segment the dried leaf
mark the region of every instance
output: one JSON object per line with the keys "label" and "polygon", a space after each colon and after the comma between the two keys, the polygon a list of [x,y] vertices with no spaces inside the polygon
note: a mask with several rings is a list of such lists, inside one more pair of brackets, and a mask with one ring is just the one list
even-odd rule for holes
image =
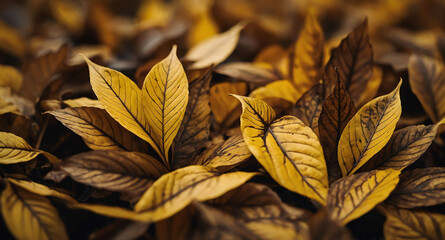
{"label": "dried leaf", "polygon": [[104,110],[92,107],[81,107],[77,108],[67,108],[59,110],[50,111],[49,113],[53,115],[58,120],[67,127],[83,138],[86,144],[93,150],[122,150],[142,152],[146,152],[148,147],[145,142],[142,141],[120,125]]}
{"label": "dried leaf", "polygon": [[191,69],[200,69],[208,67],[212,65],[217,65],[225,60],[234,50],[238,42],[239,36],[241,31],[246,25],[243,21],[225,32],[214,36],[203,41],[198,44],[188,51],[184,58],[186,60],[191,61],[195,62],[187,68]]}
{"label": "dried leaf", "polygon": [[301,120],[304,124],[312,129],[317,136],[319,136],[319,118],[322,108],[323,101],[322,90],[322,84],[316,84],[311,87],[296,103],[293,108],[292,114]]}
{"label": "dried leaf", "polygon": [[134,209],[138,213],[147,215],[147,219],[154,221],[158,221],[170,217],[184,208],[194,200],[203,201],[212,199],[220,196],[226,192],[241,185],[257,174],[256,173],[238,172],[234,172],[223,174],[211,168],[203,166],[189,166],[166,174],[161,177],[147,190],[136,204]]}
{"label": "dried leaf", "polygon": [[296,89],[295,88],[289,80],[279,80],[270,83],[262,87],[260,87],[256,89],[249,94],[249,97],[261,99],[270,98],[281,98],[286,100],[294,104],[296,103],[299,98],[304,94],[302,93],[301,93]]}
{"label": "dried leaf", "polygon": [[386,202],[401,208],[411,208],[431,206],[445,203],[445,168],[437,167],[431,167],[433,168],[416,169],[403,173],[400,177],[400,181],[396,188],[389,197]]}
{"label": "dried leaf", "polygon": [[21,73],[15,68],[11,66],[5,65],[0,65],[0,87],[10,87],[13,91],[18,92],[22,85],[23,77]]}
{"label": "dried leaf", "polygon": [[337,155],[338,144],[342,133],[347,124],[356,113],[355,107],[346,90],[343,82],[338,78],[335,87],[322,104],[322,108],[319,119],[319,135],[321,144],[322,144],[328,170],[329,180],[331,184],[343,176],[342,175]]}
{"label": "dried leaf", "polygon": [[445,93],[445,71],[444,64],[425,56],[413,55],[409,59],[408,68],[410,85],[413,92],[419,100],[422,106],[433,122],[436,123],[445,117],[445,98],[443,97]]}
{"label": "dried leaf", "polygon": [[167,172],[167,170],[159,161],[148,155],[142,153],[118,151],[94,151],[77,154],[65,159],[58,167],[76,181],[85,184],[98,188],[113,191],[126,192],[136,194],[140,194],[145,191],[156,178]]}
{"label": "dried leaf", "polygon": [[240,119],[241,123],[241,131],[248,147],[252,153],[271,176],[276,181],[285,188],[303,195],[324,204],[328,188],[327,170],[321,146],[316,136],[313,131],[297,118],[293,116],[285,116],[273,122],[275,115],[274,111],[264,102],[257,99],[233,95],[242,103],[243,108],[243,112]]}
{"label": "dried leaf", "polygon": [[385,239],[420,239],[424,240],[429,239],[435,239],[439,240],[444,238],[445,234],[445,215],[417,210],[412,210],[398,209],[385,205],[383,211],[387,218],[387,219],[384,225],[384,231]]}
{"label": "dried leaf", "polygon": [[80,97],[82,98],[70,99],[65,100],[62,102],[72,108],[81,107],[93,107],[103,109],[105,109],[99,100],[95,100],[84,97]]}
{"label": "dried leaf", "polygon": [[63,66],[68,53],[68,49],[67,45],[62,45],[57,51],[53,52],[49,52],[33,59],[24,66],[24,71],[23,82],[22,87],[19,92],[21,96],[25,97],[34,102],[38,97],[39,98],[43,90],[47,86],[51,79],[51,77],[59,71],[60,71]]}
{"label": "dried leaf", "polygon": [[374,170],[374,171],[351,175],[343,178],[337,181],[330,187],[327,199],[327,208],[330,217],[342,225],[345,225],[349,222],[363,215],[375,207],[376,205],[385,200],[396,186],[399,181],[399,171],[391,170]]}
{"label": "dried leaf", "polygon": [[368,22],[366,18],[361,24],[357,27],[344,39],[343,39],[338,47],[332,50],[331,57],[325,68],[325,74],[324,78],[325,84],[325,93],[327,94],[331,88],[336,82],[337,76],[335,69],[337,69],[340,76],[340,80],[344,83],[353,101],[357,102],[360,98],[373,74],[373,56],[372,47],[369,41],[368,26]]}
{"label": "dried leaf", "polygon": [[250,83],[254,83],[263,84],[275,81],[282,78],[269,66],[271,65],[248,63],[250,62],[232,62],[230,63],[222,64],[215,69],[215,72],[224,75],[243,81]]}
{"label": "dried leaf", "polygon": [[0,132],[0,164],[12,164],[16,163],[25,162],[33,159],[39,155],[39,152],[35,150],[23,139],[11,133],[4,132]]}
{"label": "dried leaf", "polygon": [[1,207],[3,218],[10,232],[18,239],[68,239],[64,224],[60,218],[55,207],[51,205],[51,204],[47,198],[29,192],[11,184],[7,184],[1,195]]}
{"label": "dried leaf", "polygon": [[189,100],[183,121],[174,141],[173,164],[172,163],[174,169],[185,166],[191,163],[194,156],[198,155],[198,151],[202,148],[209,137],[210,129],[210,112],[211,114],[209,95],[209,88],[212,75],[210,69],[206,73],[192,83],[190,87]]}
{"label": "dried leaf", "polygon": [[212,113],[214,118],[217,122],[226,126],[230,126],[238,117],[241,111],[241,107],[239,102],[234,98],[229,96],[230,93],[243,95],[247,94],[247,83],[237,83],[223,82],[225,83],[216,84],[210,88],[210,102]]}
{"label": "dried leaf", "polygon": [[435,138],[437,130],[440,124],[426,126],[422,125],[414,126],[410,126],[394,132],[387,144],[364,165],[360,169],[360,171],[367,171],[375,169],[391,169],[402,170],[417,160],[429,147]]}
{"label": "dried leaf", "polygon": [[338,161],[343,177],[354,173],[370,159],[374,155],[385,146],[390,139],[401,113],[401,104],[399,92],[402,82],[401,80],[397,87],[391,93],[377,98],[371,101],[361,108],[348,123],[341,135],[338,147]]}
{"label": "dried leaf", "polygon": [[189,90],[188,89],[188,81],[181,63],[176,55],[176,47],[175,45],[167,57],[152,68],[145,79],[142,90],[142,99],[147,121],[150,131],[150,135],[160,150],[161,156],[166,166],[169,166],[169,161],[168,152],[173,142],[175,137],[179,130],[187,107]]}
{"label": "dried leaf", "polygon": [[252,155],[245,142],[241,133],[239,133],[231,137],[224,142],[213,146],[209,148],[199,156],[197,158],[194,163],[196,165],[200,165],[212,167],[227,171],[239,165],[249,159]]}
{"label": "dried leaf", "polygon": [[294,46],[292,60],[291,75],[292,81],[298,91],[302,93],[308,91],[313,85],[318,83],[321,79],[323,60],[323,53],[324,37],[322,29],[315,16],[310,13],[306,16],[304,25],[299,37]]}

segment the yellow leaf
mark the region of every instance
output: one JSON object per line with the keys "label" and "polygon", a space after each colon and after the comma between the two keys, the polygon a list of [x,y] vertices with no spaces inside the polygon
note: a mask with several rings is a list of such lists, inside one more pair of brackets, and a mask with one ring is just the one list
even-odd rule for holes
{"label": "yellow leaf", "polygon": [[288,54],[285,49],[279,45],[271,45],[262,49],[255,58],[254,61],[256,63],[267,63],[273,66],[285,79],[289,78],[289,59]]}
{"label": "yellow leaf", "polygon": [[236,46],[238,42],[240,31],[245,27],[246,23],[242,22],[234,26],[226,32],[216,35],[201,42],[188,51],[184,58],[189,61],[194,61],[194,63],[188,67],[190,69],[201,69],[213,65],[217,65],[222,62],[232,53]]}
{"label": "yellow leaf", "polygon": [[327,199],[327,207],[329,215],[332,219],[339,222],[340,224],[345,225],[349,222],[363,215],[375,207],[379,203],[385,200],[396,186],[399,181],[399,176],[400,172],[395,170],[374,170],[374,171],[351,175],[343,178],[337,181],[330,187]]}
{"label": "yellow leaf", "polygon": [[207,39],[216,35],[220,32],[219,27],[215,21],[214,21],[209,12],[210,11],[205,11],[202,15],[198,17],[198,18],[193,25],[189,30],[186,37],[187,39],[187,44],[189,48],[193,47]]}
{"label": "yellow leaf", "polygon": [[279,80],[270,83],[262,87],[256,89],[249,94],[249,97],[261,99],[270,98],[281,98],[286,100],[294,104],[299,100],[303,93],[296,89],[289,80]]}
{"label": "yellow leaf", "polygon": [[387,218],[387,219],[384,225],[384,233],[385,239],[392,240],[416,239],[423,240],[433,240],[431,239],[439,240],[443,239],[445,235],[445,215],[436,213],[432,213],[420,210],[408,210],[395,208],[385,205],[383,211]]}
{"label": "yellow leaf", "polygon": [[106,111],[120,124],[125,128],[150,144],[160,156],[163,156],[160,149],[149,134],[150,130],[147,119],[146,120],[148,114],[143,105],[142,93],[135,83],[121,73],[112,69],[100,66],[92,62],[88,59],[84,58],[89,67],[90,80],[93,90]]}
{"label": "yellow leaf", "polygon": [[40,153],[35,150],[23,139],[11,133],[4,132],[0,132],[0,164],[12,164],[16,163],[25,162],[33,159]]}
{"label": "yellow leaf", "polygon": [[247,84],[241,82],[235,83],[227,82],[223,82],[225,83],[216,84],[210,88],[210,103],[213,116],[216,121],[221,124],[224,124],[224,126],[230,126],[238,117],[241,111],[241,107],[239,101],[227,95],[231,93],[236,94],[243,95],[247,94]]}
{"label": "yellow leaf", "polygon": [[32,181],[22,180],[10,178],[6,178],[10,183],[23,189],[29,192],[42,196],[50,197],[54,197],[59,199],[67,203],[76,203],[76,200],[66,194],[50,188],[42,184],[37,183]]}
{"label": "yellow leaf", "polygon": [[169,21],[172,15],[171,7],[165,2],[161,0],[144,0],[139,8],[137,15],[138,21],[142,22],[142,26],[147,27],[162,26],[166,25]]}
{"label": "yellow leaf", "polygon": [[20,58],[24,57],[25,53],[25,42],[24,40],[15,29],[7,25],[2,21],[0,21],[0,32],[3,34],[0,34],[0,49],[17,57]]}
{"label": "yellow leaf", "polygon": [[11,66],[5,65],[0,65],[0,87],[10,87],[13,91],[18,92],[21,87],[23,79],[23,77],[21,73],[15,68]]}
{"label": "yellow leaf", "polygon": [[145,79],[142,92],[136,84],[120,72],[94,64],[89,59],[85,58],[89,66],[90,74],[90,79],[93,90],[107,112],[118,122],[124,127],[149,143],[162,158],[166,166],[169,166],[168,157],[168,151],[179,128],[185,112],[188,99],[188,82],[181,64],[176,56],[176,46],[174,46],[170,54],[163,60],[154,66]]}
{"label": "yellow leaf", "polygon": [[194,165],[200,165],[212,167],[227,171],[228,170],[235,167],[249,159],[250,156],[252,155],[247,146],[245,142],[241,133],[239,133],[231,137],[224,142],[213,146],[209,148],[200,155],[195,161]]}
{"label": "yellow leaf", "polygon": [[169,166],[168,152],[180,127],[187,107],[189,90],[188,89],[188,81],[181,63],[176,56],[176,44],[169,55],[164,59],[153,67],[148,74],[145,79],[142,90],[142,99],[147,121],[150,131],[150,135],[160,150],[160,152],[166,166]]}
{"label": "yellow leaf", "polygon": [[55,18],[59,23],[63,25],[69,30],[77,34],[81,31],[84,25],[85,17],[86,14],[83,12],[86,12],[82,7],[77,1],[55,0],[51,0],[49,6],[52,13]]}
{"label": "yellow leaf", "polygon": [[50,111],[49,113],[53,115],[58,120],[67,127],[83,138],[86,144],[93,150],[119,150],[121,149],[129,151],[146,152],[148,148],[145,142],[141,140],[120,125],[111,117],[108,114],[105,110],[92,107],[80,107],[78,108],[67,108],[59,110]]}
{"label": "yellow leaf", "polygon": [[389,94],[379,97],[371,101],[361,108],[348,123],[341,134],[338,147],[338,161],[343,177],[354,173],[370,159],[374,155],[385,146],[390,139],[392,134],[401,115],[401,104],[399,92],[402,82],[401,80],[397,87]]}
{"label": "yellow leaf", "polygon": [[182,168],[164,175],[155,182],[144,194],[134,208],[136,212],[147,215],[151,221],[158,221],[170,217],[184,208],[188,205],[195,199],[199,201],[209,200],[220,196],[226,192],[235,188],[241,185],[257,174],[256,173],[240,172],[234,172],[223,174],[212,168],[201,166],[191,166]]}
{"label": "yellow leaf", "polygon": [[322,148],[314,132],[297,118],[293,116],[285,116],[273,122],[275,114],[271,107],[261,100],[252,98],[234,95],[242,104],[243,108],[243,112],[240,119],[241,123],[241,130],[247,145],[251,152],[271,176],[276,181],[285,188],[315,200],[324,205],[328,189],[328,179],[326,165],[323,154]]}
{"label": "yellow leaf", "polygon": [[299,91],[304,93],[321,80],[322,67],[323,63],[323,53],[324,37],[323,32],[315,16],[309,13],[306,18],[302,31],[300,33],[299,37],[294,46],[292,61],[291,74],[292,82]]}
{"label": "yellow leaf", "polygon": [[82,98],[70,99],[65,100],[62,102],[72,108],[81,107],[93,107],[97,108],[104,109],[103,105],[101,104],[99,100],[95,100],[84,97],[80,97]]}
{"label": "yellow leaf", "polygon": [[9,230],[14,236],[17,239],[68,239],[65,227],[57,212],[56,208],[52,206],[49,200],[45,197],[31,193],[18,187],[7,184],[1,195],[1,207],[3,218]]}

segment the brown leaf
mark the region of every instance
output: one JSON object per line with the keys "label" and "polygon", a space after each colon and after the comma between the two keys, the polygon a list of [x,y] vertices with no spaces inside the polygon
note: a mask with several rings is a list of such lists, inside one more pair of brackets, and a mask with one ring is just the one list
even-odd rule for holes
{"label": "brown leaf", "polygon": [[338,164],[337,153],[340,136],[349,121],[356,113],[355,106],[345,88],[344,83],[337,77],[337,83],[332,91],[322,104],[322,108],[319,119],[319,135],[328,169],[329,181],[331,185],[336,180],[342,177],[342,173]]}
{"label": "brown leaf", "polygon": [[270,65],[262,64],[257,64],[246,62],[232,62],[230,63],[222,64],[215,69],[215,72],[224,75],[243,81],[250,83],[263,84],[278,80],[283,78],[275,72]]}
{"label": "brown leaf", "polygon": [[313,216],[309,221],[310,233],[310,239],[317,240],[343,239],[345,240],[352,239],[351,233],[349,231],[346,227],[340,225],[336,222],[329,218],[325,209],[321,209],[315,214]]}
{"label": "brown leaf", "polygon": [[76,181],[98,188],[113,191],[136,193],[142,194],[151,184],[157,178],[168,171],[161,162],[148,155],[135,152],[113,151],[93,151],[78,154],[65,159],[59,167]]}
{"label": "brown leaf", "polygon": [[408,68],[410,85],[412,90],[422,105],[426,113],[428,114],[432,121],[436,123],[445,117],[445,98],[443,97],[445,94],[445,69],[443,64],[431,58],[425,56],[413,55],[409,58]]}
{"label": "brown leaf", "polygon": [[307,126],[311,127],[314,132],[319,136],[319,124],[318,124],[323,102],[322,89],[322,84],[316,84],[305,93],[303,95],[297,102],[293,108],[292,114],[298,118]]}
{"label": "brown leaf", "polygon": [[209,89],[212,76],[211,70],[206,71],[200,78],[196,80],[190,85],[189,96],[189,100],[181,126],[174,140],[173,162],[172,166],[175,169],[188,165],[192,162],[193,157],[197,155],[199,150],[203,147],[208,139],[210,130],[210,113],[211,113],[209,97]]}
{"label": "brown leaf", "polygon": [[445,168],[437,167],[431,167],[433,168],[416,169],[403,173],[400,177],[400,182],[387,200],[385,201],[400,208],[411,208],[431,206],[445,203]]}
{"label": "brown leaf", "polygon": [[111,117],[105,110],[92,107],[80,107],[76,108],[67,108],[59,110],[50,111],[49,113],[53,115],[58,120],[67,127],[83,138],[86,144],[93,150],[123,150],[141,152],[147,152],[148,146],[146,143],[124,128]]}
{"label": "brown leaf", "polygon": [[64,64],[68,51],[67,45],[62,45],[57,51],[53,52],[49,52],[34,59],[29,62],[25,65],[23,71],[24,73],[23,84],[19,94],[33,101],[35,101],[40,95],[51,79],[51,77],[59,71]]}
{"label": "brown leaf", "polygon": [[444,239],[445,233],[445,224],[443,224],[445,220],[445,215],[417,210],[411,210],[399,209],[386,205],[378,209],[382,210],[387,219],[384,225],[384,233],[385,239],[423,239],[421,240],[433,239],[437,240]]}
{"label": "brown leaf", "polygon": [[343,39],[338,47],[332,50],[331,57],[325,68],[324,78],[325,84],[325,94],[329,93],[332,86],[336,83],[337,75],[336,71],[333,69],[337,69],[340,76],[340,80],[344,82],[345,86],[354,102],[359,101],[361,94],[366,90],[367,82],[371,79],[373,71],[373,56],[372,47],[369,41],[368,26],[368,22],[366,18],[361,24],[357,27],[344,39]]}
{"label": "brown leaf", "polygon": [[361,167],[360,172],[369,171],[375,169],[391,169],[402,170],[417,160],[420,156],[424,154],[435,138],[439,124],[424,126],[425,125],[410,126],[394,132],[387,144],[375,155],[366,163]]}

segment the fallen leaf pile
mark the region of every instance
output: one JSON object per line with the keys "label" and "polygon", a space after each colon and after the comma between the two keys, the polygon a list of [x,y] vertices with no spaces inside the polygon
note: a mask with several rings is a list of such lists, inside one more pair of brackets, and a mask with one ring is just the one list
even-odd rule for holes
{"label": "fallen leaf pile", "polygon": [[367,239],[445,239],[445,2],[440,0],[339,1],[245,0],[129,0],[49,0],[21,1],[5,0],[0,6],[0,239]]}

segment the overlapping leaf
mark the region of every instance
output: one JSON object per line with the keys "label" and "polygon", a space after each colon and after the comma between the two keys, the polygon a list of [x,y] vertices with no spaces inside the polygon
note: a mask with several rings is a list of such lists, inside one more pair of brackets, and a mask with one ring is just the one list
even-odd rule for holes
{"label": "overlapping leaf", "polygon": [[376,205],[385,200],[396,186],[399,181],[399,172],[395,170],[375,170],[373,171],[351,175],[343,178],[337,181],[330,187],[327,199],[327,207],[329,215],[332,219],[343,225],[363,215],[375,207]]}
{"label": "overlapping leaf", "polygon": [[226,75],[239,80],[251,83],[265,84],[282,78],[272,69],[270,65],[262,64],[257,64],[245,62],[231,62],[233,63],[228,63],[218,66],[215,70],[215,72],[221,74]]}
{"label": "overlapping leaf", "polygon": [[67,108],[48,112],[54,116],[67,127],[83,138],[86,144],[93,150],[117,150],[121,149],[129,151],[145,152],[147,151],[147,147],[146,143],[142,141],[120,125],[104,110],[98,108],[86,107],[79,107],[75,108]]}
{"label": "overlapping leaf", "polygon": [[184,58],[190,61],[194,61],[194,63],[188,68],[193,69],[201,69],[213,65],[217,65],[225,60],[232,52],[235,48],[238,42],[239,36],[241,31],[244,27],[245,23],[241,22],[225,32],[214,36],[203,41],[198,44],[188,51]]}
{"label": "overlapping leaf", "polygon": [[175,45],[169,55],[163,60],[157,64],[151,69],[146,78],[142,90],[142,98],[144,102],[144,106],[147,120],[150,127],[150,134],[153,139],[161,151],[164,162],[169,166],[168,161],[168,152],[179,129],[185,113],[188,101],[188,81],[183,68],[176,55],[176,47]]}
{"label": "overlapping leaf", "polygon": [[445,98],[443,97],[445,93],[445,69],[443,63],[425,56],[413,55],[409,58],[408,69],[411,89],[420,101],[425,111],[433,121],[436,123],[445,117]]}
{"label": "overlapping leaf", "polygon": [[12,164],[21,162],[25,162],[33,159],[40,153],[35,150],[23,139],[11,133],[4,132],[0,132],[0,164]]}
{"label": "overlapping leaf", "polygon": [[343,176],[349,175],[355,172],[369,160],[374,155],[385,146],[390,139],[401,113],[401,104],[399,92],[402,82],[390,93],[377,98],[371,101],[361,108],[348,123],[341,134],[338,147],[338,160]]}
{"label": "overlapping leaf", "polygon": [[429,206],[445,203],[445,168],[437,167],[431,167],[433,168],[416,169],[403,173],[400,177],[400,182],[387,200],[387,202],[398,207],[405,208],[411,208]]}
{"label": "overlapping leaf", "polygon": [[203,146],[209,137],[210,129],[210,114],[211,112],[209,98],[209,89],[211,78],[211,72],[209,69],[205,74],[195,81],[190,87],[189,100],[183,121],[174,142],[173,168],[178,168],[191,163],[191,160]]}
{"label": "overlapping leaf", "polygon": [[417,210],[413,210],[397,209],[386,205],[382,208],[387,218],[387,219],[384,225],[384,231],[385,239],[420,239],[424,240],[429,239],[434,239],[439,240],[444,238],[445,234],[445,215]]}
{"label": "overlapping leaf", "polygon": [[241,133],[239,133],[231,137],[224,142],[213,146],[209,148],[199,156],[197,158],[194,163],[196,165],[200,165],[212,167],[217,168],[221,170],[228,170],[240,164],[249,159],[252,155],[247,146]]}
{"label": "overlapping leaf", "polygon": [[315,84],[305,93],[303,95],[296,103],[293,108],[292,114],[301,120],[305,125],[310,127],[318,137],[319,135],[319,118],[322,108],[323,101],[322,90],[322,84]]}
{"label": "overlapping leaf", "polygon": [[179,128],[184,115],[188,99],[188,82],[181,64],[176,56],[176,47],[175,45],[169,55],[151,69],[144,82],[142,91],[129,79],[121,73],[114,70],[97,65],[85,58],[89,66],[91,84],[96,95],[103,105],[106,111],[118,122],[124,127],[149,143],[162,158],[166,166],[169,166],[168,157],[168,151]]}
{"label": "overlapping leaf", "polygon": [[158,221],[167,218],[180,211],[194,200],[203,201],[215,198],[220,196],[226,192],[243,184],[255,175],[255,173],[241,172],[221,173],[212,168],[203,166],[191,166],[182,168],[164,175],[157,180],[142,196],[135,206],[134,210],[140,214],[147,215],[147,219],[153,221]]}
{"label": "overlapping leaf", "polygon": [[222,126],[230,126],[238,117],[241,111],[241,107],[239,102],[228,94],[232,93],[242,95],[247,95],[247,83],[237,83],[223,82],[225,83],[214,84],[210,89],[210,103],[213,116],[216,122],[224,125]]}
{"label": "overlapping leaf", "polygon": [[356,102],[360,99],[361,95],[365,90],[368,82],[372,76],[373,72],[373,56],[372,47],[369,40],[368,27],[368,22],[366,18],[362,23],[358,26],[344,39],[343,39],[338,47],[332,50],[331,57],[325,68],[324,78],[325,84],[325,93],[328,94],[331,88],[337,82],[337,74],[335,70],[336,68],[339,75],[350,95],[352,100]]}
{"label": "overlapping leaf", "polygon": [[323,60],[323,53],[324,37],[322,29],[315,16],[308,14],[305,21],[302,31],[300,33],[299,37],[294,46],[292,57],[291,77],[293,83],[298,90],[303,93],[310,89],[313,85],[318,83],[321,79]]}
{"label": "overlapping leaf", "polygon": [[241,116],[241,130],[247,145],[251,152],[276,182],[292,191],[296,192],[324,204],[327,193],[328,183],[326,166],[322,149],[317,137],[311,129],[303,124],[298,118],[291,116],[285,116],[273,122],[275,115],[274,111],[264,102],[257,99],[239,96],[235,96],[240,100],[243,106],[243,112]]}
{"label": "overlapping leaf", "polygon": [[289,80],[279,80],[270,83],[262,87],[260,87],[251,92],[249,96],[250,97],[261,99],[270,98],[282,98],[292,103],[294,105],[297,101],[304,93],[296,89]]}
{"label": "overlapping leaf", "polygon": [[82,183],[98,188],[114,191],[125,192],[140,194],[147,189],[154,180],[167,172],[165,166],[157,160],[150,156],[142,153],[118,151],[95,151],[77,154],[66,159],[58,167],[76,181]]}
{"label": "overlapping leaf", "polygon": [[49,52],[34,59],[29,62],[25,65],[24,70],[23,82],[22,87],[19,92],[21,96],[23,96],[33,101],[39,97],[43,90],[49,82],[52,76],[60,70],[64,64],[66,58],[68,53],[68,49],[67,45],[62,45],[57,51],[53,52]]}
{"label": "overlapping leaf", "polygon": [[149,143],[155,150],[158,154],[162,156],[160,147],[156,144],[150,134],[150,130],[146,116],[147,114],[143,104],[142,93],[134,82],[121,73],[112,69],[100,66],[85,58],[89,66],[90,80],[93,90],[107,112],[120,124],[125,128],[136,135]]}
{"label": "overlapping leaf", "polygon": [[364,165],[360,169],[360,171],[367,171],[375,169],[393,169],[402,170],[418,159],[422,155],[423,155],[435,138],[439,124],[425,126],[424,125],[410,126],[394,132],[387,144],[379,153],[375,155]]}
{"label": "overlapping leaf", "polygon": [[329,178],[329,182],[332,183],[343,175],[342,174],[339,165],[337,156],[338,144],[342,133],[347,124],[356,112],[354,105],[348,94],[342,81],[338,78],[335,87],[322,104],[322,108],[319,119],[319,135],[321,144],[322,144],[327,166]]}
{"label": "overlapping leaf", "polygon": [[8,228],[15,238],[20,239],[68,239],[65,227],[55,207],[51,205],[50,201],[45,197],[34,194],[13,185],[8,184],[1,194],[1,209],[3,217]]}

